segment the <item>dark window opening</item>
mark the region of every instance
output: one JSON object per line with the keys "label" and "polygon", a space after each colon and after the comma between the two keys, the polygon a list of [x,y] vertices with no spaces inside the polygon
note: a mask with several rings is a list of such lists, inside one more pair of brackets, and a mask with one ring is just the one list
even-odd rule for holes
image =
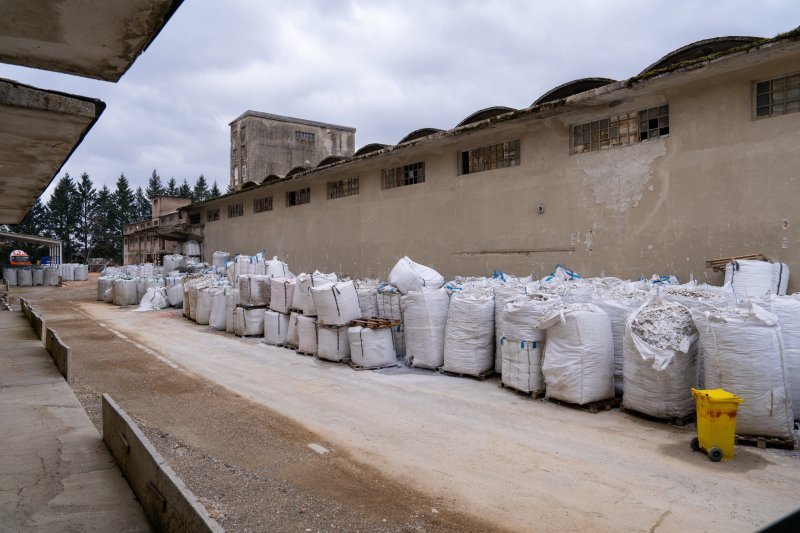
{"label": "dark window opening", "polygon": [[461,152],[461,161],[460,174],[466,174],[520,165],[520,140],[514,140],[475,149],[469,151]]}
{"label": "dark window opening", "polygon": [[781,115],[800,111],[800,74],[793,75],[766,81],[757,82],[755,85],[755,113],[756,117],[766,117],[776,115]]}
{"label": "dark window opening", "polygon": [[328,182],[328,198],[333,199],[345,197],[359,194],[359,177],[355,176],[342,180],[332,182]]}
{"label": "dark window opening", "polygon": [[383,190],[425,182],[425,162],[423,161],[389,169],[382,170],[383,175],[382,186]]}
{"label": "dark window opening", "polygon": [[267,197],[259,198],[254,200],[254,213],[264,212],[273,210],[272,196]]}
{"label": "dark window opening", "polygon": [[287,207],[295,206],[310,203],[310,188],[305,188],[298,190],[294,191],[290,191],[286,193],[286,203]]}
{"label": "dark window opening", "polygon": [[232,204],[228,206],[228,218],[232,218],[236,217],[243,216],[243,203],[239,202],[241,203]]}

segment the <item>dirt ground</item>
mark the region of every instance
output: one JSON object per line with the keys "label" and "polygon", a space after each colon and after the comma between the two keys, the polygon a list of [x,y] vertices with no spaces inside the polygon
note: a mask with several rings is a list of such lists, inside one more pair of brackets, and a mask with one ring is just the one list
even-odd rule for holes
{"label": "dirt ground", "polygon": [[[754,530],[800,507],[800,453],[738,446],[734,461],[715,464],[688,448],[694,430],[645,420],[617,410],[593,414],[523,397],[499,388],[496,380],[479,381],[404,370],[359,372],[211,330],[182,318],[179,311],[139,313],[95,301],[95,283],[91,281],[57,289],[33,288],[24,290],[72,348],[76,391],[91,417],[99,423],[99,393],[107,392],[140,423],[164,457],[226,529],[241,531],[271,530],[456,531],[577,531],[581,530],[680,531]],[[307,446],[314,443],[330,451],[322,456]]]}
{"label": "dirt ground", "polygon": [[193,373],[159,361],[131,341],[119,338],[80,311],[78,303],[95,300],[95,282],[72,282],[62,288],[15,289],[12,294],[26,296],[43,314],[48,327],[54,327],[73,351],[72,387],[95,425],[101,431],[101,394],[108,393],[136,420],[164,458],[224,528],[230,531],[491,531],[500,529],[480,520],[448,509],[441,499],[425,495],[384,476],[374,468],[358,462],[343,452],[321,455],[308,447],[312,442],[329,448],[330,444],[301,425]]}

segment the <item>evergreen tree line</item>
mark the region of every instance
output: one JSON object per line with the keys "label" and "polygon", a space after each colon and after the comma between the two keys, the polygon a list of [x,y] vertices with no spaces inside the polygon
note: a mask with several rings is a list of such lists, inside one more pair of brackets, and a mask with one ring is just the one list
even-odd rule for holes
{"label": "evergreen tree line", "polygon": [[[60,178],[49,200],[45,204],[38,199],[20,225],[9,226],[10,231],[23,234],[54,238],[62,241],[63,253],[62,262],[87,262],[92,258],[106,258],[122,263],[122,231],[124,225],[152,218],[151,200],[154,196],[165,195],[190,198],[194,204],[218,197],[221,193],[215,180],[209,189],[206,178],[201,174],[192,187],[186,179],[179,186],[174,178],[170,178],[165,187],[157,171],[153,170],[145,190],[140,187],[133,190],[124,174],[120,174],[113,192],[105,185],[98,191],[85,171],[77,181],[67,174]],[[20,242],[11,245],[26,250],[34,260],[48,253],[47,247],[39,248]]]}

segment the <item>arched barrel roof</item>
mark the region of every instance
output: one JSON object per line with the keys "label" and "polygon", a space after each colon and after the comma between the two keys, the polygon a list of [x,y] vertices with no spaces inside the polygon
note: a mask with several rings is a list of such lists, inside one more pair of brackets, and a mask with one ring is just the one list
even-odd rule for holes
{"label": "arched barrel roof", "polygon": [[341,161],[345,159],[344,157],[338,156],[328,156],[320,161],[317,165],[317,168],[321,167]]}
{"label": "arched barrel roof", "polygon": [[487,119],[510,112],[517,111],[513,108],[502,106],[495,106],[482,109],[473,113],[458,123],[456,127],[460,127]]}
{"label": "arched barrel roof", "polygon": [[373,152],[381,150],[385,148],[389,147],[389,145],[378,143],[371,143],[362,147],[354,153],[354,156],[359,156]]}
{"label": "arched barrel roof", "polygon": [[297,166],[293,168],[286,174],[286,176],[284,177],[288,178],[311,169],[312,167],[301,166]]}
{"label": "arched barrel roof", "polygon": [[585,78],[576,79],[558,86],[548,91],[538,98],[532,105],[538,105],[568,97],[615,82],[613,79],[600,77],[589,77]]}
{"label": "arched barrel roof", "polygon": [[667,68],[681,62],[694,60],[712,54],[728,50],[732,48],[749,44],[764,39],[760,37],[746,36],[724,36],[697,41],[684,46],[677,49],[664,56],[643,70],[640,75],[650,71]]}
{"label": "arched barrel roof", "polygon": [[443,130],[435,128],[421,128],[411,132],[401,139],[397,144],[400,144],[414,140],[433,134],[443,131]]}

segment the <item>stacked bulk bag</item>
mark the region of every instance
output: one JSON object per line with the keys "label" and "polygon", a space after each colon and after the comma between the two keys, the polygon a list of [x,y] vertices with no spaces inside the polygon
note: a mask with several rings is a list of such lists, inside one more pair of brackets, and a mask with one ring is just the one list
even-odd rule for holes
{"label": "stacked bulk bag", "polygon": [[350,346],[348,334],[348,327],[344,326],[333,327],[318,325],[317,336],[317,356],[322,359],[339,362],[350,358]]}
{"label": "stacked bulk bag", "polygon": [[[230,258],[230,254],[228,252],[216,251],[212,253],[212,264],[217,271],[220,272],[224,271]],[[166,262],[165,265],[166,268]]]}
{"label": "stacked bulk bag", "polygon": [[293,275],[290,271],[287,263],[281,260],[276,255],[272,259],[265,262],[265,275],[270,277],[285,278],[293,277]]}
{"label": "stacked bulk bag", "polygon": [[784,350],[785,363],[794,419],[800,418],[800,301],[795,294],[793,297],[772,296],[768,302],[771,312],[778,316]]}
{"label": "stacked bulk bag", "polygon": [[44,286],[57,286],[59,282],[59,272],[57,267],[52,266],[44,268]]}
{"label": "stacked bulk bag", "polygon": [[74,281],[74,264],[68,263],[60,264],[59,268],[60,274],[63,281]]}
{"label": "stacked bulk bag", "polygon": [[377,288],[379,284],[379,280],[375,279],[366,278],[359,279],[355,282],[361,313],[361,317],[368,318],[377,317]]}
{"label": "stacked bulk bag", "polygon": [[228,286],[224,288],[214,288],[210,290],[212,297],[211,309],[208,324],[218,331],[226,331],[227,327],[227,293],[231,290]]}
{"label": "stacked bulk bag", "polygon": [[28,268],[22,268],[17,270],[17,286],[32,286],[33,282],[32,271]]}
{"label": "stacked bulk bag", "polygon": [[434,369],[441,367],[444,363],[444,347],[450,297],[445,289],[424,289],[408,292],[401,300],[402,312],[404,319],[405,358],[415,367]]}
{"label": "stacked bulk bag", "polygon": [[132,279],[126,279],[120,278],[113,281],[113,303],[119,306],[134,305],[138,303],[136,288],[136,281]]}
{"label": "stacked bulk bag", "polygon": [[506,303],[527,292],[526,286],[512,281],[508,283],[501,283],[493,286],[495,302],[495,372],[502,373],[502,354],[501,347],[502,329],[501,325]]}
{"label": "stacked bulk bag", "polygon": [[494,297],[491,288],[478,288],[454,293],[451,297],[445,333],[444,356],[443,370],[450,372],[477,376],[494,369]]}
{"label": "stacked bulk bag", "polygon": [[299,342],[298,329],[298,320],[301,315],[294,311],[290,313],[287,329],[286,344],[292,346],[298,346]]}
{"label": "stacked bulk bag", "polygon": [[17,269],[10,267],[4,267],[3,272],[3,278],[7,281],[9,286],[17,286],[18,275],[17,274]]}
{"label": "stacked bulk bag", "polygon": [[625,408],[654,417],[681,419],[691,415],[695,410],[695,401],[690,390],[697,385],[697,371],[698,335],[689,310],[684,306],[659,295],[653,295],[627,319],[624,334],[624,390],[623,403]]}
{"label": "stacked bulk bag", "polygon": [[614,360],[613,334],[608,316],[594,304],[560,304],[554,305],[546,310],[539,322],[538,327],[546,331],[545,353],[542,367],[546,388],[546,397],[579,405],[614,398],[613,372]]}
{"label": "stacked bulk bag", "polygon": [[265,311],[264,326],[264,340],[267,344],[276,345],[281,345],[286,344],[287,338],[289,319],[289,315],[272,310]]}
{"label": "stacked bulk bag", "polygon": [[111,288],[112,284],[112,278],[104,277],[98,277],[97,290],[97,301],[104,301],[106,291]]}
{"label": "stacked bulk bag", "polygon": [[183,245],[184,254],[188,256],[201,256],[201,250],[200,246],[198,242],[194,240],[187,240]]}
{"label": "stacked bulk bag", "polygon": [[179,254],[173,254],[169,255],[165,255],[163,258],[163,267],[165,272],[170,272],[174,270],[178,270],[181,266],[183,258],[183,256]]}
{"label": "stacked bulk bag", "polygon": [[256,306],[265,307],[269,304],[270,298],[270,277],[263,275],[252,275],[249,279],[249,305]]}
{"label": "stacked bulk bag", "polygon": [[250,298],[251,297],[250,282],[251,274],[243,274],[238,277],[237,285],[238,284],[240,304],[248,306],[251,305]]}
{"label": "stacked bulk bag", "polygon": [[357,326],[348,328],[348,337],[350,345],[350,355],[353,366],[369,369],[396,365],[397,361],[392,338],[392,334],[389,328],[370,329]]}
{"label": "stacked bulk bag", "polygon": [[195,313],[195,320],[198,325],[209,325],[211,310],[214,296],[215,288],[205,287],[197,290],[197,307]]}
{"label": "stacked bulk bag", "polygon": [[[35,286],[42,286],[44,283],[44,270],[40,268],[37,268],[32,270],[32,284]],[[87,278],[88,280],[88,275]]]}
{"label": "stacked bulk bag", "polygon": [[436,271],[429,267],[416,263],[406,256],[399,260],[397,264],[392,268],[388,278],[388,282],[399,290],[403,295],[413,290],[418,290],[424,287],[435,289],[442,287],[444,284],[444,278]]}
{"label": "stacked bulk bag", "polygon": [[296,285],[296,280],[293,278],[277,277],[271,279],[270,298],[269,308],[274,311],[285,314],[289,313],[291,308]]}
{"label": "stacked bulk bag", "polygon": [[300,352],[311,355],[315,355],[317,351],[316,323],[313,317],[301,315],[298,315],[296,322],[298,341],[297,351]]}
{"label": "stacked bulk bag", "polygon": [[167,307],[166,292],[163,287],[149,287],[139,303],[139,308],[135,311],[151,311],[164,309]]}
{"label": "stacked bulk bag", "polygon": [[737,412],[736,433],[744,435],[792,439],[793,413],[789,397],[789,389],[781,333],[777,317],[751,301],[745,301],[730,307],[703,306],[692,308],[691,314],[700,336],[700,343],[705,359],[705,387],[709,389],[722,388],[744,399]]}
{"label": "stacked bulk bag", "polygon": [[141,299],[146,291],[146,278],[142,277],[137,277],[135,281],[136,281],[137,301],[141,300]]}
{"label": "stacked bulk bag", "polygon": [[323,325],[333,325],[340,326],[348,324],[353,320],[360,318],[361,312],[354,283],[351,281],[347,281],[312,287],[310,289],[319,323]]}
{"label": "stacked bulk bag", "polygon": [[225,331],[229,333],[234,333],[235,311],[239,303],[239,289],[231,289],[226,294],[225,300],[226,316],[226,326]]}
{"label": "stacked bulk bag", "polygon": [[172,307],[177,307],[183,305],[183,285],[180,281],[174,282],[166,287],[166,293],[168,304]]}
{"label": "stacked bulk bag", "polygon": [[758,298],[770,293],[778,295],[785,295],[788,286],[789,274],[789,267],[783,263],[773,263],[755,260],[739,260],[730,262],[726,265],[725,276],[725,285],[730,285],[738,298]]}
{"label": "stacked bulk bag", "polygon": [[300,305],[294,305],[295,308],[301,309],[304,315],[309,316],[315,316],[317,313],[313,299],[310,292],[311,288],[331,283],[335,283],[339,280],[335,273],[326,274],[316,271],[311,274],[300,274],[297,278],[297,283],[295,289],[294,303]]}
{"label": "stacked bulk bag", "polygon": [[262,336],[264,332],[264,317],[265,313],[263,309],[259,308],[250,308],[236,307],[234,314],[234,333],[239,336]]}
{"label": "stacked bulk bag", "polygon": [[88,266],[79,264],[74,266],[73,276],[75,281],[88,281]]}

